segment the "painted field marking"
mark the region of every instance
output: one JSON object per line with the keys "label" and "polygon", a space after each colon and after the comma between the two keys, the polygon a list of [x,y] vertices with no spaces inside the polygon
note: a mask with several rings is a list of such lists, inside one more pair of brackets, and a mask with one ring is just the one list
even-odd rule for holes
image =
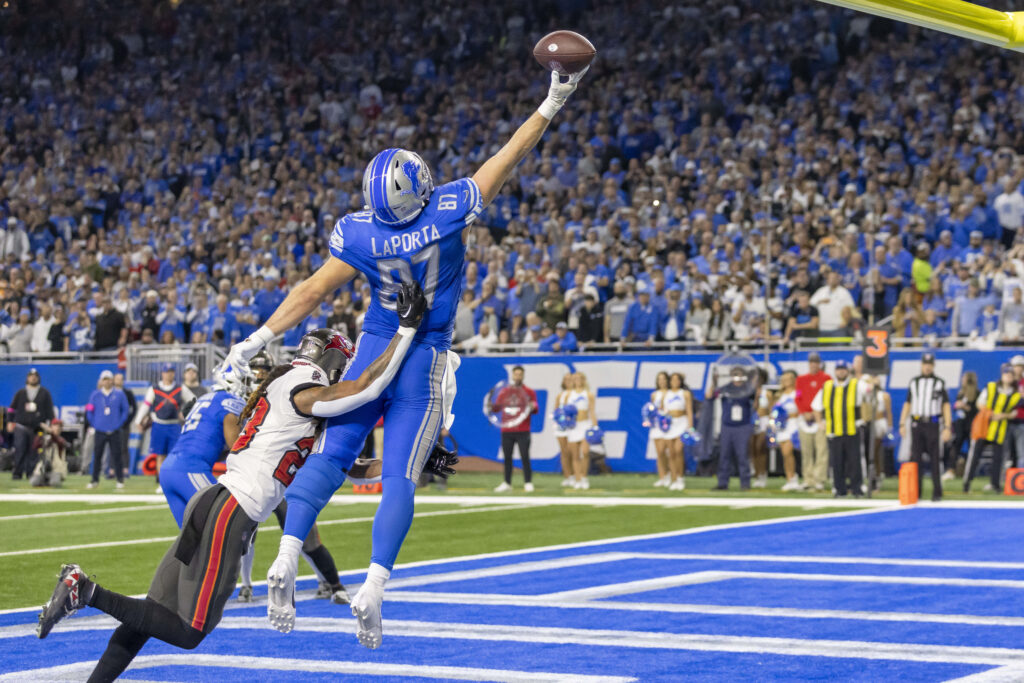
{"label": "painted field marking", "polygon": [[699,614],[714,616],[752,616],[776,618],[823,619],[947,624],[1010,627],[1024,627],[1024,617],[868,611],[765,607],[753,605],[731,605],[605,601],[574,601],[554,600],[541,596],[519,596],[503,594],[448,593],[414,591],[388,591],[385,596],[388,601],[409,603],[494,606],[535,608],[540,607],[559,609]]}
{"label": "painted field marking", "polygon": [[967,568],[1024,570],[1024,563],[1010,562],[947,560],[937,560],[906,558],[862,557],[795,555],[751,555],[641,552],[642,553],[630,553],[633,558],[644,559],[753,562],[776,563],[792,563],[909,566],[951,568]]}
{"label": "painted field marking", "polygon": [[[676,497],[574,495],[551,496],[462,495],[453,493],[448,495],[426,494],[416,496],[416,503],[423,504],[487,505],[497,503],[516,504],[526,506],[611,506],[666,507],[670,508],[695,506],[748,508],[752,507],[818,509],[882,509],[886,510],[907,509],[994,509],[1023,510],[1024,506],[1020,502],[997,500],[962,500],[937,502],[923,501],[913,506],[901,506],[897,499],[845,499],[768,496],[703,497],[683,495]],[[165,503],[165,498],[159,494],[134,494],[126,493],[92,494],[84,493],[0,493],[0,502],[26,502],[35,503],[58,502],[114,503]],[[381,502],[380,494],[335,494],[330,500],[330,504],[341,505]]]}
{"label": "painted field marking", "polygon": [[1005,666],[946,681],[949,683],[1020,683],[1024,678],[1024,667],[1016,666]]}
{"label": "painted field marking", "polygon": [[[557,683],[573,681],[584,683],[626,683],[637,679],[629,677],[584,675],[573,673],[557,673],[464,667],[362,662],[328,661],[232,655],[187,654],[139,655],[127,670],[134,671],[163,666],[190,666],[279,671],[294,671],[369,676],[399,676],[474,681],[501,681],[511,683]],[[82,662],[0,675],[0,681],[63,681],[71,678],[80,679],[90,673],[96,664],[92,662]]]}
{"label": "painted field marking", "polygon": [[388,587],[403,588],[510,575],[591,565],[631,559],[630,553],[614,552],[579,555],[543,560],[530,561],[476,569],[470,569],[393,579],[388,582]]}
{"label": "painted field marking", "polygon": [[[627,542],[664,539],[714,531],[763,527],[803,521],[836,519],[880,513],[901,511],[908,508],[894,509],[864,509],[843,511],[806,516],[793,516],[710,525],[686,529],[568,543],[475,554],[396,564],[394,569],[399,570],[409,568],[434,567],[448,564],[526,555],[549,552],[597,547]],[[7,614],[23,612],[34,615],[38,611],[37,607],[1,609],[0,614]],[[364,569],[346,569],[341,574],[361,573]],[[312,580],[314,575],[297,576],[297,580]],[[265,580],[252,582],[255,587],[267,584]],[[131,597],[144,598],[144,594]]]}
{"label": "painted field marking", "polygon": [[[101,548],[173,542],[178,536],[168,536],[105,542],[20,550],[14,551],[0,552],[0,558],[34,554],[41,554]],[[522,506],[503,506],[480,507],[413,513],[416,518],[456,515],[483,512],[511,510]],[[335,520],[328,520],[318,524],[325,525],[350,524],[372,522],[373,516]],[[270,530],[279,528],[276,523],[265,522],[260,528]]]}
{"label": "painted field marking", "polygon": [[144,511],[168,509],[166,504],[164,505],[142,505],[110,508],[94,509],[86,509],[66,511],[25,514],[0,517],[0,522],[23,520],[61,517],[70,516],[89,516],[97,514]]}
{"label": "painted field marking", "polygon": [[[469,623],[445,623],[422,621],[384,619],[385,636],[448,640],[453,639],[504,642],[570,644],[585,646],[742,653],[847,659],[887,660],[988,665],[1019,668],[1024,667],[1024,650],[1003,648],[817,639],[809,639],[597,629]],[[354,620],[347,616],[339,618],[297,618],[294,632],[339,633],[339,625],[350,625]],[[225,616],[218,626],[218,630],[272,630],[264,617],[239,617]],[[80,625],[74,630],[79,631],[110,629],[111,620],[103,619]],[[223,662],[223,655],[209,655]],[[197,655],[175,655],[192,659]]]}
{"label": "painted field marking", "polygon": [[947,588],[951,586],[966,587],[1024,589],[1024,581],[995,579],[980,579],[871,575],[852,575],[782,572],[757,572],[724,570],[688,573],[649,579],[645,579],[544,594],[547,598],[566,601],[595,600],[624,595],[678,587],[692,584],[744,579],[798,581],[814,581],[834,583],[858,583],[935,586]]}

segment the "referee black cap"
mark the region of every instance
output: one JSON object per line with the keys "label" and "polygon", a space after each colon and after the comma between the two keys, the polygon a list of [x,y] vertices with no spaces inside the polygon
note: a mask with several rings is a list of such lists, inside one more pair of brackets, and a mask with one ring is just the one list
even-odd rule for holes
{"label": "referee black cap", "polygon": [[922,363],[930,364],[934,364],[935,360],[935,355],[931,352],[925,352],[920,359]]}

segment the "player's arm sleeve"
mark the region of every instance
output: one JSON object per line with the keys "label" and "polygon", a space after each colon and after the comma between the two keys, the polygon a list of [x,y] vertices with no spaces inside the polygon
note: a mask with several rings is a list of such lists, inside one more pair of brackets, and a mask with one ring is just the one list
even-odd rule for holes
{"label": "player's arm sleeve", "polygon": [[416,330],[412,328],[400,327],[398,332],[399,340],[392,357],[382,373],[366,387],[357,393],[331,400],[314,402],[311,410],[312,416],[323,417],[331,417],[348,412],[376,399],[390,383],[393,379],[402,363],[409,348]]}
{"label": "player's arm sleeve", "polygon": [[437,206],[438,212],[449,213],[451,223],[463,227],[469,226],[482,212],[484,207],[482,194],[478,185],[472,178],[463,178],[440,187],[437,191],[441,193]]}

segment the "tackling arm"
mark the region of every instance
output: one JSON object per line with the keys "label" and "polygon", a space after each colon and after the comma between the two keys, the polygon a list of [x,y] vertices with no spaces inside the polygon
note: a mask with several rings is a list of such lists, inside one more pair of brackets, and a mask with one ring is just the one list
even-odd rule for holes
{"label": "tackling arm", "polygon": [[303,412],[318,417],[332,417],[355,409],[377,398],[393,379],[404,359],[417,328],[400,327],[386,350],[354,380],[343,380],[332,385],[308,389],[298,393],[294,399],[296,407]]}

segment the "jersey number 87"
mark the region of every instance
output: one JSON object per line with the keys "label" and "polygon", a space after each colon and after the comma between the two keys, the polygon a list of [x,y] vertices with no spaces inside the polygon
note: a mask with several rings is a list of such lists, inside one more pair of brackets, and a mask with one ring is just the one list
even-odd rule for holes
{"label": "jersey number 87", "polygon": [[[411,264],[401,258],[381,259],[377,261],[381,285],[378,295],[381,304],[386,310],[397,311],[397,307],[395,299],[401,284],[410,284],[417,281],[413,274],[411,266],[426,263],[425,276],[421,284],[426,299],[427,309],[432,308],[435,292],[437,286],[440,256],[440,248],[436,243],[432,243],[414,255],[411,259]],[[397,282],[394,276],[394,272],[398,274]]]}

